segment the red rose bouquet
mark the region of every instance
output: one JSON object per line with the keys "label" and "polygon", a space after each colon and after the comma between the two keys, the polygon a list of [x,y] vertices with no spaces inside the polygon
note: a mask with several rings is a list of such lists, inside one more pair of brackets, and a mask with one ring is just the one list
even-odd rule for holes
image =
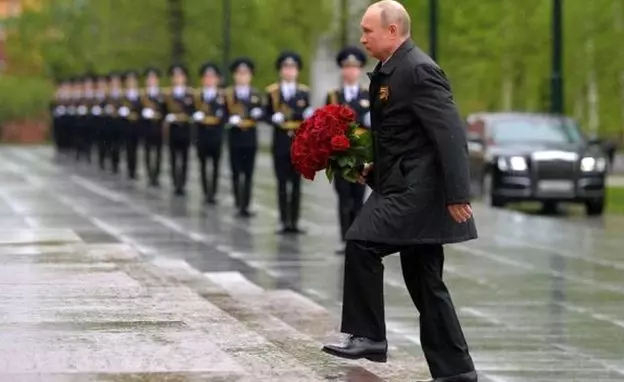
{"label": "red rose bouquet", "polygon": [[355,121],[355,113],[350,107],[341,105],[327,105],[316,110],[311,117],[305,120],[295,132],[291,147],[291,156],[294,167],[305,179],[314,180],[317,171],[325,170],[327,178],[331,182],[335,174],[339,174],[348,181],[355,182],[363,165],[373,160],[373,154],[371,133],[367,130],[360,128]]}

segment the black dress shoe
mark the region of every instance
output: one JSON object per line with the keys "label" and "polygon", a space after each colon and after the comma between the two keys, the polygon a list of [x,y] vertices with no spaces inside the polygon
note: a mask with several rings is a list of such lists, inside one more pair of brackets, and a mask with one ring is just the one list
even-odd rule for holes
{"label": "black dress shoe", "polygon": [[256,215],[254,214],[256,213],[246,210],[242,210],[238,212],[237,216],[244,218],[250,218]]}
{"label": "black dress shoe", "polygon": [[445,377],[435,378],[435,379],[416,381],[419,382],[478,382],[478,376],[476,371],[470,371],[472,372],[463,373],[451,376]]}
{"label": "black dress shoe", "polygon": [[306,232],[295,225],[291,225],[288,229],[289,233],[296,234],[305,234]]}
{"label": "black dress shoe", "polygon": [[371,361],[385,363],[387,360],[387,340],[375,341],[365,337],[350,336],[344,344],[329,344],[324,346],[322,350],[324,352],[335,356],[354,360],[364,358]]}
{"label": "black dress shoe", "polygon": [[175,196],[183,196],[185,195],[185,191],[182,189],[176,189],[175,192]]}
{"label": "black dress shoe", "polygon": [[346,252],[346,247],[344,246],[335,250],[335,254],[340,255],[344,255]]}
{"label": "black dress shoe", "polygon": [[283,227],[275,232],[280,235],[288,234],[289,232],[289,227],[285,226],[283,226]]}

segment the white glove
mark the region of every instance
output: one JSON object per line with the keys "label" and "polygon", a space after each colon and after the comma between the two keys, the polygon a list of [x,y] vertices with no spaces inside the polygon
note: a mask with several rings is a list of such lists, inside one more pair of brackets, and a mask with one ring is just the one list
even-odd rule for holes
{"label": "white glove", "polygon": [[101,115],[102,111],[102,108],[99,106],[94,106],[91,110],[92,115],[98,116]]}
{"label": "white glove", "polygon": [[65,106],[59,106],[55,109],[55,113],[57,116],[61,116],[65,114],[66,110]]}
{"label": "white glove", "polygon": [[170,113],[171,114],[167,114],[165,118],[165,121],[169,123],[174,122],[176,120],[176,116],[175,115]]}
{"label": "white glove", "polygon": [[313,114],[314,113],[314,109],[310,106],[311,107],[306,108],[303,113],[303,118],[306,119],[310,118]]}
{"label": "white glove", "polygon": [[205,117],[205,113],[201,111],[196,111],[193,115],[193,119],[198,122],[203,121]]}
{"label": "white glove", "polygon": [[271,119],[273,123],[278,124],[278,125],[283,123],[285,119],[285,117],[283,113],[279,112],[273,114]]}
{"label": "white glove", "polygon": [[371,119],[370,112],[368,112],[364,115],[363,119],[363,123],[365,127],[370,128],[371,126]]}
{"label": "white glove", "polygon": [[263,112],[261,108],[257,107],[254,107],[250,112],[250,116],[254,119],[258,119],[262,117]]}
{"label": "white glove", "polygon": [[82,105],[78,107],[78,114],[82,116],[86,115],[88,111],[88,108],[86,106]]}
{"label": "white glove", "polygon": [[130,113],[130,111],[128,107],[124,106],[119,109],[118,114],[123,117],[127,117]]}
{"label": "white glove", "polygon": [[233,115],[229,118],[228,122],[231,126],[232,125],[236,126],[240,124],[242,120],[240,116],[238,115]]}
{"label": "white glove", "polygon": [[144,108],[142,111],[142,117],[146,119],[150,119],[154,117],[155,113],[151,108]]}

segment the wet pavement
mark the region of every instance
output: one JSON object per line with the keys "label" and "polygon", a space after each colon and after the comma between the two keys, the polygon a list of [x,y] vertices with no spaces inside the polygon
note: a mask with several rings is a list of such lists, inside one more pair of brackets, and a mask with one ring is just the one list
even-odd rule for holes
{"label": "wet pavement", "polygon": [[[599,219],[532,216],[510,211],[493,210],[477,204],[475,210],[481,238],[477,241],[447,247],[446,276],[476,363],[483,381],[502,382],[565,381],[624,381],[624,218],[612,216]],[[190,169],[189,190],[186,198],[173,198],[166,182],[161,190],[147,189],[143,181],[133,183],[120,177],[100,173],[94,166],[55,163],[50,147],[1,147],[0,155],[0,229],[68,229],[86,243],[124,243],[141,250],[146,261],[164,257],[183,260],[201,272],[238,271],[266,290],[289,289],[300,292],[334,313],[334,325],[340,311],[342,257],[332,254],[338,243],[336,199],[332,188],[321,175],[314,183],[306,183],[302,225],[309,233],[299,237],[281,237],[274,233],[278,226],[273,172],[270,159],[263,155],[257,162],[254,208],[258,215],[249,221],[241,221],[234,217],[225,165],[220,190],[220,205],[204,208],[194,165]],[[386,259],[386,313],[392,346],[422,359],[418,341],[418,319],[403,284],[398,257]],[[315,332],[318,339],[328,331],[324,328]],[[216,276],[212,276],[215,283],[228,284]],[[53,234],[49,241],[60,240]],[[241,298],[251,293],[245,289]]]}

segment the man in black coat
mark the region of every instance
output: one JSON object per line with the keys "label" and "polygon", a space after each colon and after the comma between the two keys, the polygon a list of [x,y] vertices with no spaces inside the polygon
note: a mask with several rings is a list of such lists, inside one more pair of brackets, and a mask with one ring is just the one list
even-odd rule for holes
{"label": "man in black coat", "polygon": [[442,245],[475,239],[477,234],[469,201],[469,179],[467,146],[465,132],[444,73],[433,60],[414,45],[410,38],[410,17],[397,1],[384,0],[370,6],[362,20],[362,44],[379,62],[371,74],[370,94],[372,130],[374,142],[374,163],[363,168],[361,180],[371,186],[373,192],[347,233],[342,320],[341,331],[351,335],[345,344],[324,346],[323,350],[333,355],[353,359],[364,358],[385,363],[387,351],[383,298],[383,257],[399,252],[405,282],[410,295],[420,314],[421,345],[434,381],[443,382],[477,381],[477,375],[449,293],[442,278],[444,257]]}

